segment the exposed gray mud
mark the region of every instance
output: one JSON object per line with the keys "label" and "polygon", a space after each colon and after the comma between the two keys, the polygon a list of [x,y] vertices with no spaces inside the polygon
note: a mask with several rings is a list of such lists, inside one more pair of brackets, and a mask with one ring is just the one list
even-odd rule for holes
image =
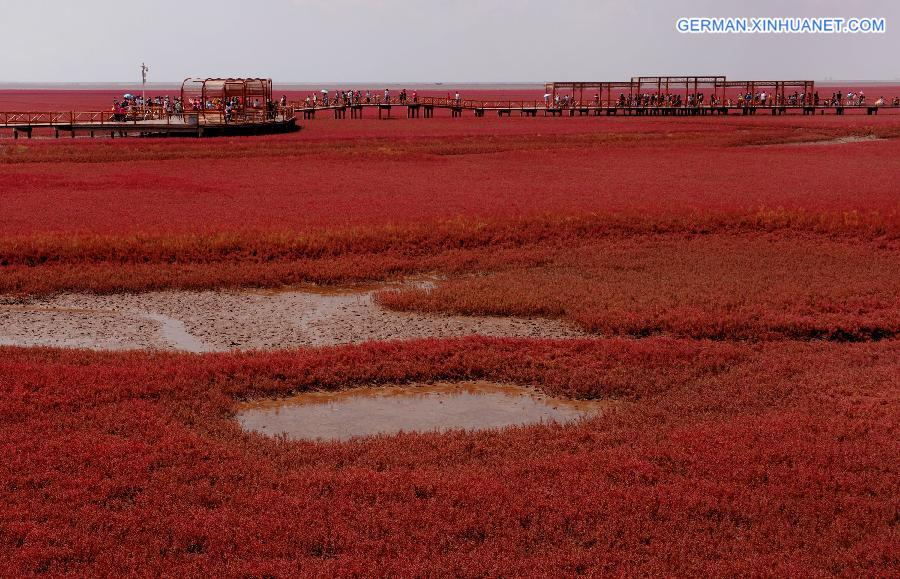
{"label": "exposed gray mud", "polygon": [[582,336],[583,332],[559,320],[471,316],[449,316],[387,311],[373,302],[373,293],[381,287],[357,288],[303,288],[273,291],[174,291],[111,295],[69,294],[12,304],[0,304],[0,345],[71,347],[106,350],[150,349],[198,352],[319,346],[376,341],[472,335],[522,337],[564,338]]}
{"label": "exposed gray mud", "polygon": [[789,146],[794,147],[798,146],[802,147],[820,145],[840,145],[878,141],[883,141],[887,139],[873,135],[857,136],[851,135],[846,136],[842,136],[830,139],[814,140],[780,143],[775,143],[763,145],[767,147],[778,146]]}

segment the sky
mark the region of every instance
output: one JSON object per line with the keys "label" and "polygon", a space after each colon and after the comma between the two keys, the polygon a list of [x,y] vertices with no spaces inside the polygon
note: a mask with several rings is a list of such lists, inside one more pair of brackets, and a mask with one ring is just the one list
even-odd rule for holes
{"label": "sky", "polygon": [[[386,83],[477,82],[481,83],[624,80],[637,75],[724,75],[733,79],[900,80],[900,0],[255,0],[152,0],[148,2],[97,0],[0,0],[3,30],[0,40],[0,83],[40,83],[63,82],[99,83],[140,81],[140,63],[147,62],[150,82],[178,82],[189,76],[270,76],[276,83]],[[885,34],[797,35],[698,35],[677,33],[674,22],[681,17],[886,17]]]}

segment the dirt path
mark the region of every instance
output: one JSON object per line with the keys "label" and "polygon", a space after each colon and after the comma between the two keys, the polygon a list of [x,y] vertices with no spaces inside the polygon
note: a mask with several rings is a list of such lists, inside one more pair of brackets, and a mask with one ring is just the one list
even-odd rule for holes
{"label": "dirt path", "polygon": [[373,302],[374,288],[337,290],[304,288],[290,291],[193,292],[177,291],[99,296],[87,294],[71,294],[19,303],[0,303],[0,345],[75,347],[106,350],[139,349],[181,350],[194,352],[319,346],[372,341],[472,335],[562,338],[585,335],[577,329],[556,320],[465,316],[442,316],[386,311]]}

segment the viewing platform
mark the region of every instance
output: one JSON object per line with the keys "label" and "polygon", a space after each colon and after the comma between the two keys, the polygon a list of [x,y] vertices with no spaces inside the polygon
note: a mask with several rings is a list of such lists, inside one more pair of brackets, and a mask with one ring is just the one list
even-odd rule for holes
{"label": "viewing platform", "polygon": [[34,131],[44,129],[52,132],[57,138],[63,135],[74,137],[78,134],[93,136],[123,137],[128,136],[160,137],[175,136],[206,137],[215,136],[271,134],[295,131],[299,129],[293,110],[278,110],[273,115],[243,116],[225,120],[222,114],[197,113],[167,114],[161,116],[139,112],[124,119],[111,111],[96,112],[0,112],[0,127],[12,130],[14,138],[22,136],[31,138]]}
{"label": "viewing platform", "polygon": [[701,116],[734,114],[747,115],[766,114],[841,115],[850,111],[874,115],[884,110],[900,111],[900,103],[861,102],[843,97],[834,99],[832,95],[817,95],[814,80],[727,80],[725,76],[657,76],[653,77],[632,77],[630,81],[594,82],[569,81],[547,83],[543,100],[480,100],[433,96],[414,97],[370,95],[364,98],[351,92],[351,98],[319,99],[292,102],[291,106],[305,119],[314,119],[317,112],[332,111],[335,119],[346,119],[346,110],[351,109],[350,118],[363,118],[365,109],[372,109],[380,119],[391,118],[393,108],[405,109],[407,118],[433,118],[435,109],[449,111],[451,117],[460,117],[469,111],[476,117],[483,117],[490,113],[500,116],[570,116]]}
{"label": "viewing platform", "polygon": [[[461,100],[458,104],[441,98],[420,97],[418,101],[404,103],[397,101],[331,105],[304,106],[300,103],[291,103],[296,114],[307,120],[316,118],[317,113],[324,114],[332,113],[334,119],[358,119],[365,118],[363,111],[370,110],[374,116],[380,119],[396,118],[433,118],[435,109],[450,111],[450,117],[461,117],[464,113],[471,113],[476,117],[484,117],[487,113],[496,114],[500,117],[513,115],[530,117],[543,116],[701,116],[734,114],[743,115],[769,114],[773,115],[792,114],[815,115],[832,114],[841,115],[848,111],[873,115],[883,112],[900,112],[900,107],[893,105],[822,105],[736,105],[721,105],[675,106],[653,105],[640,106],[574,102],[564,105],[548,105],[541,101],[495,101]],[[394,109],[400,109],[399,116]]]}
{"label": "viewing platform", "polygon": [[129,94],[123,95],[122,100],[115,99],[110,110],[82,112],[0,112],[0,128],[12,129],[14,139],[23,134],[31,138],[35,130],[50,130],[57,138],[62,134],[67,134],[73,138],[79,133],[95,136],[197,136],[248,135],[282,133],[298,130],[294,109],[274,103],[272,96],[272,79],[250,78],[208,78],[203,79],[185,79],[178,97],[171,101],[147,100]]}

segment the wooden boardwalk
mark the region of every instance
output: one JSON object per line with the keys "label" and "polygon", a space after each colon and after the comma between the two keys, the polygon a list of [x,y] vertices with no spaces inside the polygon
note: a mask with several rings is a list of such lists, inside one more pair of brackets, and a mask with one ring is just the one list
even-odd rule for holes
{"label": "wooden boardwalk", "polygon": [[611,116],[699,116],[735,114],[748,115],[764,114],[781,115],[793,113],[806,115],[829,114],[841,115],[850,111],[864,111],[870,116],[886,109],[900,110],[895,99],[891,104],[862,104],[848,96],[844,99],[840,91],[820,100],[813,80],[727,80],[724,75],[714,76],[677,76],[633,77],[628,81],[598,82],[553,82],[545,84],[543,100],[480,100],[462,99],[450,94],[445,98],[427,96],[410,100],[404,90],[397,97],[369,93],[363,101],[359,91],[335,95],[336,100],[328,104],[328,94],[317,100],[290,103],[306,119],[315,118],[317,111],[330,110],[335,118],[345,118],[349,108],[351,118],[362,118],[365,109],[375,109],[379,118],[391,117],[392,109],[398,107],[405,110],[407,118],[432,118],[435,110],[449,110],[452,117],[460,117],[469,110],[476,118],[495,112],[499,116]]}
{"label": "wooden boardwalk", "polygon": [[122,137],[127,136],[190,136],[194,137],[283,133],[299,130],[293,110],[287,109],[270,115],[264,114],[226,120],[221,112],[152,115],[150,119],[139,115],[127,115],[124,119],[110,111],[98,112],[0,112],[0,128],[10,129],[16,140],[22,135],[31,138],[35,130],[51,131],[57,138],[62,134],[74,137],[79,133],[94,136]]}
{"label": "wooden boardwalk", "polygon": [[794,114],[810,116],[827,114],[842,115],[849,111],[859,114],[900,113],[900,107],[887,105],[835,105],[737,106],[612,106],[604,104],[573,102],[566,106],[557,106],[540,101],[506,100],[461,100],[431,97],[422,97],[416,101],[378,100],[363,103],[308,106],[304,104],[279,108],[277,112],[226,121],[221,112],[167,114],[154,118],[128,118],[124,120],[110,111],[96,112],[0,112],[0,129],[9,129],[17,140],[22,134],[30,139],[35,131],[48,131],[58,139],[62,134],[74,138],[77,134],[114,137],[135,136],[189,136],[193,137],[282,133],[298,130],[297,119],[313,119],[318,114],[331,114],[335,119],[364,118],[364,112],[381,119],[390,118],[397,109],[407,118],[433,118],[436,110],[449,111],[451,117],[462,117],[464,113],[470,113],[475,117],[483,117],[490,113],[500,117],[517,115],[527,117],[548,116],[556,117],[599,116],[660,117],[664,116],[685,117],[724,115]]}
{"label": "wooden boardwalk", "polygon": [[774,115],[792,114],[813,115],[832,114],[841,115],[849,111],[874,115],[882,111],[900,112],[900,107],[885,105],[824,105],[684,106],[623,106],[604,104],[575,102],[564,106],[558,106],[544,101],[451,99],[431,97],[421,97],[415,101],[402,101],[393,98],[388,101],[378,98],[368,102],[309,106],[302,102],[292,103],[295,113],[306,119],[315,118],[317,113],[332,114],[336,119],[353,118],[363,118],[363,111],[369,110],[379,118],[391,118],[393,110],[398,109],[405,118],[433,118],[435,110],[450,111],[451,117],[461,117],[464,113],[471,113],[476,117],[483,117],[488,113],[496,113],[499,117],[516,115],[523,116],[680,116],[701,116],[734,114],[743,115],[769,114]]}

